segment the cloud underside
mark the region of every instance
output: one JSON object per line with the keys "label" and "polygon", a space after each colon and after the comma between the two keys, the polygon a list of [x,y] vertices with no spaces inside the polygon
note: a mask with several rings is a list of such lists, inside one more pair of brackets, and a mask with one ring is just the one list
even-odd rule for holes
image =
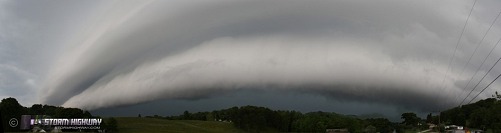
{"label": "cloud underside", "polygon": [[[302,93],[312,93],[335,99],[365,102],[382,103],[425,110],[434,110],[457,104],[457,96],[463,93],[462,87],[474,71],[474,67],[470,67],[463,72],[456,66],[446,75],[449,58],[452,54],[458,32],[464,21],[468,3],[455,3],[453,7],[443,6],[450,3],[405,2],[395,1],[390,5],[379,2],[362,3],[349,1],[304,3],[299,1],[287,3],[267,2],[263,1],[249,2],[178,3],[174,6],[168,2],[148,1],[120,4],[108,10],[90,30],[76,41],[54,64],[40,93],[43,102],[87,109],[95,109],[114,106],[136,104],[159,99],[197,99],[243,89],[275,90]],[[457,59],[451,65],[464,64],[471,51],[470,47],[464,47],[458,50]],[[480,37],[476,34],[483,30],[470,30],[464,37],[464,42],[477,42]],[[471,25],[482,27],[487,25],[484,21],[472,21]]]}
{"label": "cloud underside", "polygon": [[[221,38],[206,42],[184,52],[169,56],[155,61],[144,63],[127,71],[103,76],[86,89],[64,102],[63,106],[80,107],[90,109],[126,104],[134,104],[162,98],[179,98],[188,99],[207,96],[216,93],[241,89],[270,89],[327,94],[324,96],[351,100],[374,101],[406,105],[410,104],[424,106],[431,103],[435,104],[432,99],[436,98],[440,95],[441,78],[446,66],[436,66],[431,62],[415,60],[395,61],[377,49],[367,49],[348,42],[339,42],[327,40],[315,39],[310,40],[268,36],[264,38],[260,37],[247,39],[233,38]],[[441,96],[440,100],[447,99]]]}

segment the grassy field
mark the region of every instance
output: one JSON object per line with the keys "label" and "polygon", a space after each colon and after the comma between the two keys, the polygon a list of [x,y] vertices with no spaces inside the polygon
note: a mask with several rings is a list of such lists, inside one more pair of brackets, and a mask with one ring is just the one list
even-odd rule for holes
{"label": "grassy field", "polygon": [[208,121],[186,120],[171,120],[151,118],[126,117],[117,117],[116,119],[118,123],[118,128],[119,132],[124,133],[138,133],[142,132],[146,133],[166,133],[164,132],[175,133],[194,132],[201,133],[238,133],[243,131],[234,127],[231,123],[223,122]]}

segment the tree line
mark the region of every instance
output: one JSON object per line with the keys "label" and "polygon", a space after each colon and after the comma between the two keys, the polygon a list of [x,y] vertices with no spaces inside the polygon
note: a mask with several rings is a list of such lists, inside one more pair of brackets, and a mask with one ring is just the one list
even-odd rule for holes
{"label": "tree line", "polygon": [[[425,120],[417,117],[415,113],[410,112],[401,114],[402,123],[392,122],[385,118],[378,118],[362,119],[353,115],[344,115],[331,112],[324,112],[320,111],[314,112],[304,113],[296,111],[282,110],[272,110],[265,107],[249,106],[235,107],[207,112],[201,112],[191,113],[185,110],[182,115],[172,116],[145,116],[149,118],[157,118],[173,120],[192,120],[213,121],[230,122],[236,127],[249,132],[271,131],[288,132],[324,132],[328,129],[346,129],[353,133],[362,132],[399,132],[423,130],[428,128],[427,122],[440,125],[436,130],[444,131],[443,127],[446,125],[457,125],[475,129],[480,129],[486,131],[501,132],[501,95],[497,93],[491,98],[484,99],[477,102],[449,109],[440,113],[440,117],[436,115],[429,114]],[[53,118],[95,118],[99,116],[92,116],[90,112],[76,108],[67,108],[48,105],[35,104],[30,107],[22,107],[15,98],[6,98],[0,101],[0,111],[3,129],[6,131],[20,131],[19,128],[13,128],[5,124],[12,118],[16,118],[20,120],[21,115],[47,115]],[[117,121],[113,118],[103,119],[102,129],[106,129],[109,131],[117,131]]]}
{"label": "tree line", "polygon": [[[457,107],[441,112],[440,116],[440,120],[442,125],[454,125],[465,126],[471,128],[484,130],[485,131],[492,130],[492,132],[501,132],[501,95],[497,92],[490,98],[484,99],[471,104],[464,105],[459,107]],[[438,123],[438,116],[430,116],[430,122]]]}
{"label": "tree line", "polygon": [[194,120],[211,121],[230,122],[236,127],[245,131],[254,132],[270,131],[287,132],[326,132],[326,129],[346,129],[350,132],[355,133],[359,133],[394,132],[405,132],[406,130],[421,129],[428,129],[428,126],[421,126],[418,124],[426,125],[424,119],[417,117],[415,113],[405,113],[401,115],[405,122],[399,123],[390,121],[386,118],[376,118],[362,119],[352,115],[344,115],[331,112],[322,112],[322,111],[303,113],[297,111],[279,110],[272,110],[266,107],[248,106],[243,106],[241,107],[232,107],[227,109],[217,110],[209,112],[201,112],[191,113],[188,111],[184,111],[183,114],[175,116],[167,116],[163,117],[158,115],[146,116],[148,118],[156,118],[174,120]]}

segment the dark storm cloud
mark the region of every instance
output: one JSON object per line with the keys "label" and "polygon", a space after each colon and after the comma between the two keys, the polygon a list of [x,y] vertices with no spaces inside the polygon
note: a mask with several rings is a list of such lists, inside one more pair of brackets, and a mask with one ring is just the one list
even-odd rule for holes
{"label": "dark storm cloud", "polygon": [[[26,20],[28,26],[41,25],[49,27],[27,35],[26,43],[19,44],[32,51],[37,45],[33,44],[43,32],[52,31],[58,33],[43,37],[42,45],[56,50],[40,50],[36,61],[28,60],[23,62],[41,62],[40,68],[23,68],[27,70],[36,70],[33,83],[39,86],[39,95],[44,103],[91,109],[113,106],[135,104],[160,99],[196,99],[216,96],[221,93],[244,89],[256,89],[313,93],[335,99],[362,102],[386,103],[391,105],[417,108],[423,110],[434,110],[439,107],[457,104],[455,98],[463,92],[462,87],[474,72],[475,66],[468,66],[463,75],[461,70],[498,10],[499,1],[479,1],[461,43],[451,69],[442,85],[442,80],[448,68],[448,61],[451,56],[472,2],[466,1],[287,1],[132,1],[67,3],[79,5],[79,10],[62,13],[56,8],[45,12],[55,16],[41,19],[36,9],[28,10],[7,9],[12,17]],[[471,64],[478,64],[501,34],[500,28],[494,28],[488,35]],[[33,3],[12,2],[21,7],[29,7]],[[18,36],[9,36],[7,41],[20,42]],[[11,54],[4,54],[1,59],[12,61]],[[42,7],[51,7],[61,3],[46,3]],[[8,29],[19,33],[24,30]],[[14,45],[2,47],[3,51]],[[492,57],[500,57],[498,51]],[[2,16],[2,22],[9,20]],[[499,72],[497,68],[491,77]],[[68,36],[61,40],[62,35]]]}
{"label": "dark storm cloud", "polygon": [[[228,108],[236,106],[243,106],[250,105],[266,107],[276,110],[294,110],[304,112],[322,111],[333,112],[349,115],[361,115],[382,116],[394,121],[400,121],[400,113],[405,112],[414,111],[421,117],[425,117],[429,112],[419,112],[414,109],[408,109],[396,107],[389,104],[382,104],[342,100],[336,100],[316,94],[300,94],[293,92],[263,90],[247,89],[233,92],[230,94],[221,94],[201,100],[186,100],[180,99],[160,100],[134,105],[105,108],[94,110],[90,113],[102,116],[135,116],[139,114],[143,116],[150,115],[158,115],[165,116],[182,114],[186,110],[192,112],[216,110]],[[143,110],[146,108],[155,108],[148,110]]]}

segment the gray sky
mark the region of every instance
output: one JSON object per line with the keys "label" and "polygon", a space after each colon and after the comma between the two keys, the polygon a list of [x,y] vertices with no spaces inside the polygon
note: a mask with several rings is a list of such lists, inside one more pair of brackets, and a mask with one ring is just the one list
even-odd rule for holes
{"label": "gray sky", "polygon": [[[14,96],[25,106],[40,103],[82,108],[105,113],[106,109],[151,107],[166,110],[176,107],[202,111],[249,104],[266,106],[276,109],[294,109],[302,111],[324,110],[355,114],[379,113],[386,115],[398,114],[404,111],[429,112],[457,105],[472,87],[501,54],[501,48],[495,49],[465,92],[464,87],[484,58],[501,36],[500,22],[496,21],[484,40],[480,43],[483,36],[500,10],[501,2],[493,0],[479,0],[476,4],[447,75],[448,65],[473,1],[456,1],[452,0],[438,1],[427,0],[415,1],[390,0],[382,1],[298,1],[121,1],[0,1],[0,98]],[[479,97],[486,98],[500,87],[500,83],[495,83]],[[501,72],[497,66],[486,78],[485,82],[490,81]],[[479,48],[469,64],[465,65],[478,44]],[[483,82],[473,94],[485,86]],[[245,101],[252,98],[265,100]]]}

